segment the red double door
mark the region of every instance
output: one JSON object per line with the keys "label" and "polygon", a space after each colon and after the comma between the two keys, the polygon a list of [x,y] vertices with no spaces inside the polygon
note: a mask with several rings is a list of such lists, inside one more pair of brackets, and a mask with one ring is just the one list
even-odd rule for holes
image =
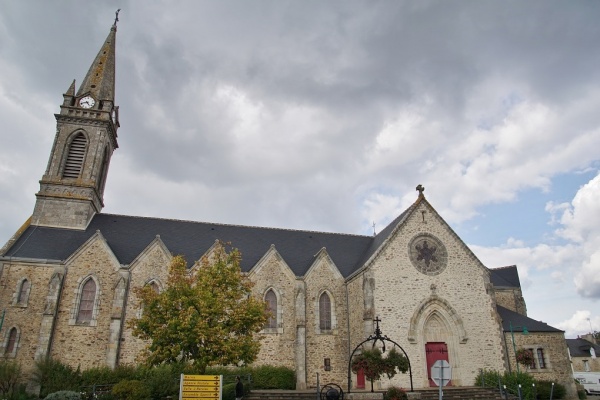
{"label": "red double door", "polygon": [[[446,343],[442,342],[429,342],[425,344],[426,350],[427,372],[430,386],[437,386],[431,378],[431,369],[436,361],[441,360],[449,361],[447,347]],[[447,385],[451,385],[450,381]]]}

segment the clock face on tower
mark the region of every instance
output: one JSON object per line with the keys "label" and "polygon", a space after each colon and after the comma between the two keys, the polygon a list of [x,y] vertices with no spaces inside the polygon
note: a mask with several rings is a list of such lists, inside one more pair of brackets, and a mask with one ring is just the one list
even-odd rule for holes
{"label": "clock face on tower", "polygon": [[88,109],[93,107],[95,103],[95,100],[90,96],[85,96],[79,100],[79,105],[83,108],[84,108]]}
{"label": "clock face on tower", "polygon": [[429,275],[438,275],[446,268],[447,262],[447,251],[441,241],[431,234],[424,233],[416,236],[412,239],[409,245],[409,257],[414,267],[422,273]]}

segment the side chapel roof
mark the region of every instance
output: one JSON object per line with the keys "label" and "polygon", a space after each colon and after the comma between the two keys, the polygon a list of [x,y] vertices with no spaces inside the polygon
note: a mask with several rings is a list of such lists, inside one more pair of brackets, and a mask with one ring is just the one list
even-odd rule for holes
{"label": "side chapel roof", "polygon": [[529,332],[565,332],[553,327],[541,321],[538,321],[508,309],[499,305],[496,306],[499,315],[502,321],[503,332],[511,332],[511,324],[513,332],[523,332],[523,327],[526,327]]}

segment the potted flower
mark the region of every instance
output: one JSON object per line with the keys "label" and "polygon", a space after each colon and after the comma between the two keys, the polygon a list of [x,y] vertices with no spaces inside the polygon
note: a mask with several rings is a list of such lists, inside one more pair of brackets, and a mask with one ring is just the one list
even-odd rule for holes
{"label": "potted flower", "polygon": [[531,367],[534,363],[534,356],[533,352],[529,349],[527,349],[521,348],[523,349],[519,349],[516,353],[516,361],[520,364],[527,367]]}

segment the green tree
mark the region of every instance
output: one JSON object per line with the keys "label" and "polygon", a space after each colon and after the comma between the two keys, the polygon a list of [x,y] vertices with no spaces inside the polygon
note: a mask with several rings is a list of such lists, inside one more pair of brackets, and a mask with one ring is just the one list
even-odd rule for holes
{"label": "green tree", "polygon": [[207,366],[216,365],[247,364],[255,360],[261,345],[255,336],[263,327],[268,317],[266,303],[251,295],[252,282],[241,273],[240,264],[241,256],[238,250],[233,249],[228,252],[223,243],[217,242],[209,256],[203,257],[199,265],[189,270],[183,256],[174,257],[170,265],[168,281],[165,290],[158,293],[150,286],[138,288],[136,292],[141,301],[143,312],[141,317],[132,321],[133,334],[142,339],[151,341],[147,348],[146,361],[151,365],[180,362],[191,363],[199,373],[204,373]]}
{"label": "green tree", "polygon": [[404,373],[408,372],[408,359],[402,354],[398,353],[396,349],[392,348],[388,353],[387,357],[384,358],[380,349],[375,347],[370,350],[365,350],[360,354],[354,357],[351,364],[352,371],[356,373],[361,370],[363,371],[365,376],[371,383],[372,392],[373,390],[373,382],[379,379],[385,374],[391,379],[398,371]]}

